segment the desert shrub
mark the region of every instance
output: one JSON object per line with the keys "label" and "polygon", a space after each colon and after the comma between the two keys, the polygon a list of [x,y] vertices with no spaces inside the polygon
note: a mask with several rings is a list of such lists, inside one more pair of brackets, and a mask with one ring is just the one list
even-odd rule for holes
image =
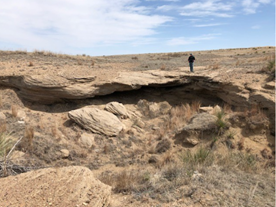
{"label": "desert shrub", "polygon": [[228,127],[228,124],[225,118],[225,114],[223,110],[222,110],[218,112],[217,111],[216,117],[217,115],[216,127],[217,125],[217,131],[218,135],[222,135],[227,127]]}
{"label": "desert shrub", "polygon": [[266,66],[262,68],[261,72],[263,72],[273,74],[274,78],[275,76],[275,59],[271,59],[273,60],[269,60],[266,65]]}
{"label": "desert shrub", "polygon": [[180,159],[182,162],[191,166],[206,165],[208,166],[212,164],[213,156],[213,155],[210,150],[206,149],[202,147],[201,147],[198,149],[193,153],[190,151],[189,150],[185,152],[180,154]]}

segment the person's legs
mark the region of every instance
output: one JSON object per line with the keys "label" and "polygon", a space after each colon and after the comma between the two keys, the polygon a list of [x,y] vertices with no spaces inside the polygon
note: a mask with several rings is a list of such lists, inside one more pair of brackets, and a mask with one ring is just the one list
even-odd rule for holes
{"label": "person's legs", "polygon": [[190,72],[193,72],[193,62],[189,62],[190,68]]}

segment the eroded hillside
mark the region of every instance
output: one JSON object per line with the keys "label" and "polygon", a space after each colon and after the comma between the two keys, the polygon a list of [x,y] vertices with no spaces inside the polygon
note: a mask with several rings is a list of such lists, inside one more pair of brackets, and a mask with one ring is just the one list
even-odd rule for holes
{"label": "eroded hillside", "polygon": [[[275,130],[275,75],[270,65],[275,59],[275,47],[261,47],[259,48],[235,49],[192,52],[196,58],[195,73],[189,73],[187,61],[189,52],[177,53],[93,57],[85,56],[72,56],[42,52],[27,53],[22,51],[14,52],[0,52],[0,124],[1,136],[3,140],[12,140],[11,144],[5,146],[6,152],[1,152],[1,176],[12,175],[43,168],[74,166],[83,166],[89,168],[97,178],[106,184],[112,186],[112,195],[107,198],[110,206],[167,206],[274,206]],[[22,138],[5,162],[5,156],[19,138]],[[79,205],[93,206],[93,201],[89,199]],[[0,202],[10,204],[8,197]]]}

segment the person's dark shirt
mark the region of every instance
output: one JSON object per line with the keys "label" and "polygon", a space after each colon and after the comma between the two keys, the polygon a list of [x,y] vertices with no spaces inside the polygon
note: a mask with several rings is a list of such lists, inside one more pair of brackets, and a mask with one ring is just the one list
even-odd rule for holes
{"label": "person's dark shirt", "polygon": [[195,58],[192,54],[190,57],[189,55],[188,61],[190,62],[194,62]]}

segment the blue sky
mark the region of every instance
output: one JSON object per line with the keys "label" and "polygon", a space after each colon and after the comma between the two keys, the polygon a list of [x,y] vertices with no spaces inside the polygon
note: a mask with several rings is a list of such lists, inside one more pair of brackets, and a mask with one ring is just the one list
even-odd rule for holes
{"label": "blue sky", "polygon": [[0,50],[25,50],[29,51],[42,50],[68,54],[85,54],[94,56],[124,54],[171,52],[204,50],[234,48],[264,46],[275,46],[275,0],[197,0],[193,1],[187,0],[97,0],[49,0],[45,1],[37,0],[0,0]]}

